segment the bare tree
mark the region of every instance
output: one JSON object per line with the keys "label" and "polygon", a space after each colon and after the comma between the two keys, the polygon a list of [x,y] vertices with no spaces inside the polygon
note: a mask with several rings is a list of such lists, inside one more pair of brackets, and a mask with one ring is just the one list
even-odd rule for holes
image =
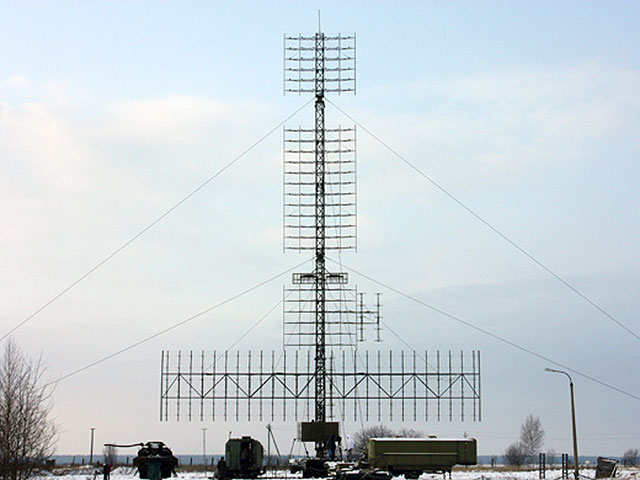
{"label": "bare tree", "polygon": [[409,428],[402,428],[393,435],[394,437],[403,438],[419,438],[424,437],[424,433],[422,431]]}
{"label": "bare tree", "polygon": [[421,431],[408,428],[403,428],[397,431],[383,425],[378,425],[364,428],[354,435],[354,446],[353,453],[356,458],[360,458],[364,456],[367,450],[367,445],[370,438],[417,438],[424,437],[424,433]]}
{"label": "bare tree", "polygon": [[624,452],[622,459],[624,466],[634,466],[638,465],[638,461],[640,456],[640,451],[636,448],[630,448]]}
{"label": "bare tree", "polygon": [[392,429],[383,425],[378,425],[365,428],[354,434],[354,442],[353,455],[357,458],[363,457],[367,451],[367,445],[370,438],[375,438],[394,437],[395,435]]}
{"label": "bare tree", "polygon": [[556,464],[557,462],[557,454],[555,450],[556,449],[551,448],[546,452],[546,457],[547,465],[552,466]]}
{"label": "bare tree", "polygon": [[52,388],[43,382],[45,368],[41,357],[37,360],[26,358],[11,338],[6,343],[0,363],[0,478],[7,480],[24,480],[33,474],[43,463],[46,458],[52,455],[56,437],[56,426],[50,418]]}
{"label": "bare tree", "polygon": [[532,463],[535,463],[535,455],[539,453],[544,441],[545,432],[542,428],[540,418],[529,414],[521,427],[520,442],[524,448],[525,453],[531,458]]}
{"label": "bare tree", "polygon": [[521,466],[525,463],[527,456],[527,452],[525,446],[520,442],[516,442],[508,446],[503,455],[506,464],[513,466]]}
{"label": "bare tree", "polygon": [[103,450],[104,460],[104,464],[107,465],[115,466],[117,463],[117,457],[118,453],[117,448],[112,445],[108,445],[110,446],[106,446]]}

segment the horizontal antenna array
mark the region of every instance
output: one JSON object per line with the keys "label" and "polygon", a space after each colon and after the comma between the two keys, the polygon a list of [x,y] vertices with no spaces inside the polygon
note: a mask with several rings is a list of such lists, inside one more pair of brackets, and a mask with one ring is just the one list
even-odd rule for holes
{"label": "horizontal antenna array", "polygon": [[[347,353],[343,350],[327,355],[326,391],[327,419],[377,421],[385,419],[403,421],[480,420],[480,351],[474,351],[467,357],[461,352],[454,354],[403,352],[399,354],[376,352]],[[246,357],[239,352],[177,353],[174,357],[167,351],[162,351],[161,402],[161,420],[185,418],[189,420],[270,420],[308,420],[313,418],[314,394],[314,360],[309,349],[288,355],[284,352],[278,353],[248,352]]]}

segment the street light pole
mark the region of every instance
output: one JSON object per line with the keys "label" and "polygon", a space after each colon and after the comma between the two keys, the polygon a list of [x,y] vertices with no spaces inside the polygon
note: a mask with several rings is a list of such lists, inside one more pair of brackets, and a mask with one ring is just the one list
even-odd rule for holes
{"label": "street light pole", "polygon": [[559,370],[549,368],[545,368],[545,371],[563,374],[567,376],[569,380],[570,384],[571,413],[572,419],[572,432],[573,442],[574,464],[574,470],[575,480],[578,480],[579,476],[579,468],[578,455],[577,442],[576,425],[575,412],[574,391],[574,387],[573,382],[571,376],[567,372]]}
{"label": "street light pole", "polygon": [[94,439],[94,435],[95,427],[90,427],[91,432],[90,451],[90,455],[89,464],[91,464],[93,463],[93,459]]}
{"label": "street light pole", "polygon": [[205,427],[206,428],[202,428],[202,432],[203,436],[202,435],[203,460],[204,464],[205,476],[206,476],[207,467],[206,450],[206,432],[207,428]]}

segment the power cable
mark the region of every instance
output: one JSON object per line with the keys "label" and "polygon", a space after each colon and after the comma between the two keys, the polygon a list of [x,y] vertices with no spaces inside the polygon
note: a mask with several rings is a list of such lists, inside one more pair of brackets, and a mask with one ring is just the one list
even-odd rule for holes
{"label": "power cable", "polygon": [[314,99],[311,99],[274,127],[216,172],[158,217],[98,263],[70,284],[1,337],[0,341],[2,341],[71,290],[113,258],[144,234],[182,205],[195,195],[216,178],[242,158],[288,121],[295,116],[309,104]]}
{"label": "power cable", "polygon": [[628,333],[640,341],[640,336],[634,332],[602,307],[544,264],[522,247],[516,243],[467,205],[408,160],[368,129],[347,113],[328,99],[324,99],[340,112],[361,128],[391,153],[461,207],[476,219],[504,240],[513,247],[532,261],[562,284],[573,292]]}
{"label": "power cable", "polygon": [[[281,299],[273,306],[247,330],[233,343],[224,351],[229,351],[239,343],[247,336],[261,323],[277,308],[284,302],[284,298]],[[217,357],[217,360],[221,358],[222,354]]]}
{"label": "power cable", "polygon": [[[135,348],[149,341],[181,326],[237,299],[298,268],[309,261],[308,259],[300,263],[249,288],[222,301],[217,304],[188,317],[172,325],[127,346],[73,371],[60,377],[56,380],[48,383],[45,387],[58,383],[73,376]],[[256,326],[255,324],[250,330]]]}
{"label": "power cable", "polygon": [[381,320],[379,321],[401,342],[408,348],[413,352],[415,352],[416,356],[421,360],[427,362],[427,365],[433,368],[432,364],[427,361],[420,353],[416,350],[402,337],[396,332],[385,322]]}
{"label": "power cable", "polygon": [[[287,297],[281,299],[273,306],[263,315],[234,342],[222,352],[215,357],[216,362],[221,359],[224,353],[227,352],[233,348],[239,343],[261,323],[277,308],[282,304],[283,304]],[[214,365],[213,363],[209,365],[208,369],[212,368]],[[310,258],[307,262],[311,260]]]}
{"label": "power cable", "polygon": [[[501,342],[535,357],[562,368],[593,382],[627,396],[636,400],[640,400],[640,396],[625,391],[589,375],[581,372],[536,352],[498,335],[488,330],[482,328],[449,313],[439,308],[425,302],[371,277],[350,267],[345,265],[344,268],[376,284],[393,292],[418,304],[448,318]],[[338,263],[334,260],[328,258],[332,263]]]}

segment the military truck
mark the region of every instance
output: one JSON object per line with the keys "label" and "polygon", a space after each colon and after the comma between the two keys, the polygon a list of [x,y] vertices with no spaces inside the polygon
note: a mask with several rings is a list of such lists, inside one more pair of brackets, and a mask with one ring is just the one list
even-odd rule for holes
{"label": "military truck", "polygon": [[454,465],[475,465],[477,461],[477,449],[476,440],[472,438],[456,439],[444,439],[432,437],[428,438],[373,438],[368,441],[368,461],[370,468],[374,471],[387,471],[392,475],[403,475],[407,478],[417,478],[423,473],[450,473]]}
{"label": "military truck", "polygon": [[264,450],[262,445],[259,441],[248,436],[243,436],[240,438],[232,438],[227,441],[225,445],[225,457],[219,461],[217,467],[217,477],[221,480],[235,478],[255,478],[259,475],[264,472],[263,463],[263,455]]}

